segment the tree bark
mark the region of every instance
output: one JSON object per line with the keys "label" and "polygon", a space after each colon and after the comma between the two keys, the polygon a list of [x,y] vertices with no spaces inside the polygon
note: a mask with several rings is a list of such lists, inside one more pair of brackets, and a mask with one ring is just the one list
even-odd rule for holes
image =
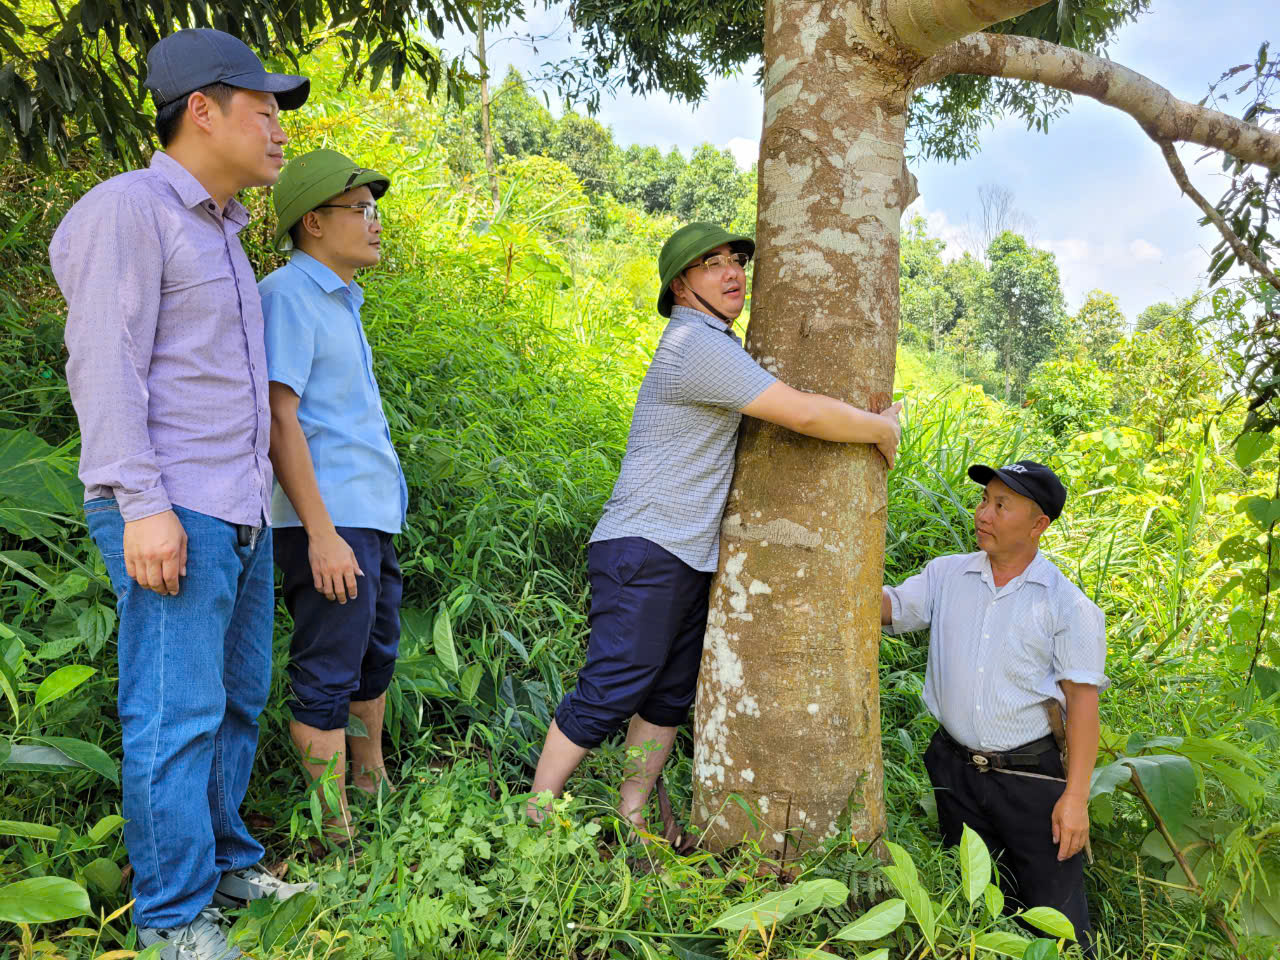
{"label": "tree bark", "polygon": [[[899,220],[916,191],[903,159],[907,106],[913,90],[951,73],[967,72],[1033,80],[1096,97],[1131,113],[1158,140],[1192,140],[1252,162],[1280,165],[1280,137],[1177,100],[1147,79],[1099,58],[1025,38],[970,33],[1042,5],[1045,0],[767,0],[765,16],[765,111],[760,150],[756,264],[747,348],[765,367],[796,388],[837,396],[863,408],[880,409],[891,397],[899,311]],[[720,563],[712,589],[695,716],[694,815],[713,850],[753,837],[784,854],[838,831],[845,813],[857,841],[875,840],[884,830],[878,682],[879,609],[887,502],[884,463],[870,447],[814,441],[760,421],[745,420],[721,537]]]}
{"label": "tree bark", "polygon": [[480,72],[481,115],[486,169],[492,204],[492,215],[496,216],[500,205],[498,180],[496,170],[491,123],[490,99],[488,80],[487,52],[485,38],[485,13],[483,4],[478,4],[476,22],[477,56]]}
{"label": "tree bark", "polygon": [[941,50],[922,65],[913,80],[914,87],[923,87],[949,74],[964,73],[1033,81],[1090,97],[1130,114],[1156,142],[1185,141],[1224,151],[1241,160],[1273,168],[1280,167],[1280,135],[1212,109],[1183,101],[1150,79],[1112,61],[1041,40],[1016,36],[981,33],[966,37]]}

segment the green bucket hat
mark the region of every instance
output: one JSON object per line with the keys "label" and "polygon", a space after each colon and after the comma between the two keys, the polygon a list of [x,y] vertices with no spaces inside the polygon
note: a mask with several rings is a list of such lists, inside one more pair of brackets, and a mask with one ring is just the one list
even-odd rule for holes
{"label": "green bucket hat", "polygon": [[273,203],[277,216],[277,225],[273,245],[278,250],[289,250],[289,231],[308,213],[332,198],[362,185],[368,185],[376,202],[390,187],[390,179],[385,175],[359,166],[336,150],[317,149],[295,158],[285,166],[272,192]]}
{"label": "green bucket hat", "polygon": [[691,262],[717,247],[728,244],[735,252],[744,252],[749,256],[754,256],[755,242],[747,237],[730,233],[718,225],[705,222],[693,222],[679,229],[665,242],[659,254],[658,263],[661,286],[657,304],[658,313],[664,317],[670,317],[675,298],[670,290],[670,284]]}

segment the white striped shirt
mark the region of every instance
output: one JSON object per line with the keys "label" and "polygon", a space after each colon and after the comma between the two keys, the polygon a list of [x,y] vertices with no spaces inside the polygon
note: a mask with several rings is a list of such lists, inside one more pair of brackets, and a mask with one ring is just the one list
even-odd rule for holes
{"label": "white striped shirt", "polygon": [[1103,613],[1040,552],[1022,573],[1001,588],[996,588],[986,552],[938,557],[898,587],[886,587],[892,603],[892,624],[884,629],[892,635],[930,628],[929,652],[924,695],[926,707],[955,740],[975,750],[1003,752],[1050,734],[1043,701],[1053,697],[1066,706],[1059,682],[1064,680],[1106,688],[1111,684],[1104,672],[1106,649]]}

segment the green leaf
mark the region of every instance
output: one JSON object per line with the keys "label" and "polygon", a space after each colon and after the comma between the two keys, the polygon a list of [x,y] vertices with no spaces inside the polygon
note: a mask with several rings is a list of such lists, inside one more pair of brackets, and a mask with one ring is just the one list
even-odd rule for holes
{"label": "green leaf", "polygon": [[1004,907],[1005,897],[1002,891],[994,883],[989,883],[984,891],[984,900],[989,915],[992,919],[996,919],[1001,916]]}
{"label": "green leaf", "polygon": [[810,913],[822,907],[833,907],[844,903],[849,893],[848,889],[842,882],[831,879],[821,879],[799,882],[785,889],[772,892],[759,900],[733,906],[713,922],[710,926],[730,930],[740,930],[752,928],[759,924],[767,926]]}
{"label": "green leaf", "polygon": [[32,738],[54,748],[78,765],[89,769],[119,785],[119,769],[114,760],[99,747],[78,739],[61,737]]}
{"label": "green leaf", "polygon": [[896,930],[905,921],[906,905],[902,899],[890,899],[877,905],[833,935],[833,939],[856,941],[867,941],[879,939]]}
{"label": "green leaf", "polygon": [[454,642],[450,618],[447,610],[442,606],[434,621],[433,632],[433,638],[435,653],[443,665],[457,678],[460,671],[460,665]]}
{"label": "green leaf", "polygon": [[1056,909],[1045,906],[1037,906],[1029,909],[1019,914],[1022,920],[1055,938],[1066,938],[1074,941],[1076,937],[1074,927],[1069,919]]}
{"label": "green leaf", "polygon": [[1003,931],[993,931],[976,936],[974,943],[978,949],[986,952],[1021,960],[1030,942],[1027,938]]}
{"label": "green leaf", "polygon": [[1156,755],[1147,757],[1126,758],[1122,762],[1133,769],[1135,777],[1140,781],[1156,811],[1170,828],[1183,824],[1190,815],[1196,787],[1196,779],[1191,763],[1186,757],[1175,755]]}
{"label": "green leaf", "polygon": [[90,678],[96,673],[96,669],[86,665],[67,665],[56,670],[42,681],[36,691],[34,705],[38,708],[63,697]]}
{"label": "green leaf", "polygon": [[18,680],[12,668],[4,658],[0,656],[0,687],[9,703],[13,713],[15,727],[19,721],[20,715],[17,702],[16,691],[18,684]]}
{"label": "green leaf", "polygon": [[109,895],[118,891],[123,886],[123,876],[120,867],[111,859],[103,857],[94,860],[84,867],[83,872],[86,879],[93,888],[100,893]]}
{"label": "green leaf", "polygon": [[469,702],[474,699],[483,675],[484,669],[480,663],[472,663],[461,676],[460,687],[461,696],[463,700]]}
{"label": "green leaf", "polygon": [[934,905],[919,881],[917,870],[910,856],[904,848],[890,841],[885,842],[894,861],[893,865],[881,868],[907,905],[930,946],[934,944],[936,933],[936,914]]}
{"label": "green leaf", "polygon": [[369,732],[363,721],[353,713],[349,713],[347,724],[345,732],[347,737],[360,738],[368,738]]}
{"label": "green leaf", "polygon": [[100,843],[126,823],[123,817],[116,815],[108,815],[100,819],[86,834],[86,839],[92,844]]}
{"label": "green leaf", "polygon": [[1118,786],[1132,780],[1132,769],[1122,761],[1117,761],[1106,766],[1095,768],[1091,776],[1090,794],[1089,798],[1091,802],[1097,796],[1112,793]]}
{"label": "green leaf", "polygon": [[991,859],[985,844],[975,831],[966,824],[963,828],[962,836],[959,846],[959,854],[963,891],[971,907],[989,884],[991,877]]}
{"label": "green leaf", "polygon": [[800,953],[793,954],[786,960],[844,960],[836,955],[818,948],[803,949]]}
{"label": "green leaf", "polygon": [[278,945],[282,947],[286,945],[305,928],[316,909],[317,901],[314,895],[300,891],[278,905],[264,926],[260,939],[262,950],[267,951]]}
{"label": "green leaf", "polygon": [[1059,956],[1057,942],[1051,939],[1039,938],[1030,943],[1023,955],[1023,960],[1052,960]]}
{"label": "green leaf", "polygon": [[1249,466],[1270,449],[1274,441],[1270,433],[1265,433],[1254,431],[1250,431],[1241,434],[1237,440],[1234,451],[1235,460],[1238,466],[1243,469]]}
{"label": "green leaf", "polygon": [[71,474],[68,457],[28,431],[0,429],[0,527],[24,539],[37,535],[56,536],[60,528],[48,519],[52,516],[70,513],[78,509],[78,485]]}
{"label": "green leaf", "polygon": [[13,883],[0,887],[0,920],[12,923],[48,923],[91,914],[92,910],[88,894],[82,886],[62,877],[38,877]]}
{"label": "green leaf", "polygon": [[1268,530],[1273,524],[1280,520],[1280,499],[1273,499],[1263,496],[1250,496],[1240,500],[1237,505],[1237,510],[1245,513],[1258,528],[1264,531]]}
{"label": "green leaf", "polygon": [[8,836],[23,837],[48,841],[56,841],[61,833],[59,828],[47,825],[20,821],[0,820],[0,836]]}

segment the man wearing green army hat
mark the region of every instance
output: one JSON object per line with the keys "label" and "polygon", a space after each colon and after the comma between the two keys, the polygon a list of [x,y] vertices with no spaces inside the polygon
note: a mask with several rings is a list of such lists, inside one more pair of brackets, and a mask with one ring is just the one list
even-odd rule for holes
{"label": "man wearing green army hat", "polygon": [[[750,357],[732,327],[744,307],[747,266],[756,249],[753,241],[708,223],[692,223],[675,232],[660,251],[658,313],[669,320],[639,391],[619,479],[590,540],[588,564],[592,595],[587,657],[576,686],[557,707],[536,771],[532,791],[559,795],[584,756],[629,720],[625,778],[621,788],[620,813],[643,830],[645,804],[694,698],[708,610],[709,584],[718,562],[719,525],[730,487],[739,422],[744,413],[828,441],[875,444],[891,467],[899,440],[898,403],[883,413],[870,413],[829,397],[797,391],[779,381]],[[529,803],[529,817],[541,821],[545,800],[539,796]]]}
{"label": "man wearing green army hat", "polygon": [[[379,263],[382,228],[377,202],[390,187],[389,177],[359,166],[336,151],[319,149],[294,159],[284,169],[272,195],[278,219],[276,246],[293,251],[289,262],[260,282],[265,322],[271,420],[270,454],[277,482],[272,501],[276,564],[281,568],[284,600],[295,622],[289,666],[291,733],[311,777],[319,776],[333,760],[342,808],[330,812],[328,839],[343,846],[351,840],[345,783],[348,742],[353,787],[371,794],[389,786],[380,745],[385,702],[398,651],[401,578],[392,539],[400,531],[407,509],[407,489],[383,411],[361,316],[363,292],[354,279],[356,271]],[[346,737],[350,713],[364,723],[365,735]]]}

